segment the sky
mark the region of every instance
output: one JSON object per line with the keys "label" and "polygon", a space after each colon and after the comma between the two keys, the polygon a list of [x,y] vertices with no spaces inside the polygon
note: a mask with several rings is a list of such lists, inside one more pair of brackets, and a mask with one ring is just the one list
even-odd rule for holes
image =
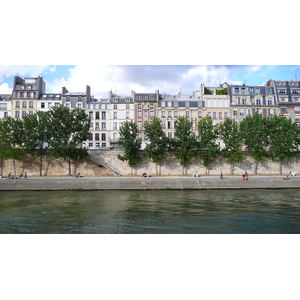
{"label": "sky", "polygon": [[132,90],[136,92],[153,92],[158,89],[160,93],[173,94],[177,94],[181,90],[182,94],[189,95],[200,89],[200,84],[203,83],[208,87],[217,86],[225,82],[232,84],[263,85],[270,79],[277,80],[300,80],[300,65],[109,65],[81,64],[77,65],[0,65],[0,94],[12,93],[14,76],[31,77],[42,76],[46,84],[46,92],[61,93],[63,85],[71,92],[84,92],[88,84],[91,88],[92,94],[97,98],[103,98],[107,97],[110,90],[117,95],[125,96],[130,95]]}

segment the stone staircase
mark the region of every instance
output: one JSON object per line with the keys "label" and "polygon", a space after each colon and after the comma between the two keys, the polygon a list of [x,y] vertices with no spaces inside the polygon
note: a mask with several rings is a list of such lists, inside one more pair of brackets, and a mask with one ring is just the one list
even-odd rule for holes
{"label": "stone staircase", "polygon": [[104,167],[111,171],[112,171],[115,176],[121,176],[120,172],[117,169],[105,162],[103,158],[99,156],[92,155],[89,153],[87,158],[89,159],[96,164]]}

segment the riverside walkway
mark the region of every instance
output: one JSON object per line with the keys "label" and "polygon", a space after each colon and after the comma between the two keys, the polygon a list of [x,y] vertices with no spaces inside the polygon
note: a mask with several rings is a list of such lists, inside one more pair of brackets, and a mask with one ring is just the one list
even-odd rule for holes
{"label": "riverside walkway", "polygon": [[24,179],[12,179],[0,178],[0,190],[136,190],[159,189],[241,189],[296,188],[300,188],[300,176],[291,177],[289,180],[283,180],[284,176],[250,176],[248,181],[243,181],[241,176],[224,176],[224,179],[221,179],[217,176],[202,176],[197,178],[184,176],[184,177],[167,176],[149,177],[144,178],[135,176],[131,177],[123,176],[125,177],[85,177],[81,178],[67,177],[29,177],[28,180]]}

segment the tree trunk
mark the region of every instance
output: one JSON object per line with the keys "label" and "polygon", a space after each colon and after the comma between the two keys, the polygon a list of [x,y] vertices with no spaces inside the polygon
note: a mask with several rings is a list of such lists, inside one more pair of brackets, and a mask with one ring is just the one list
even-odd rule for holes
{"label": "tree trunk", "polygon": [[43,159],[42,154],[41,152],[40,159],[40,176],[42,176],[42,161]]}

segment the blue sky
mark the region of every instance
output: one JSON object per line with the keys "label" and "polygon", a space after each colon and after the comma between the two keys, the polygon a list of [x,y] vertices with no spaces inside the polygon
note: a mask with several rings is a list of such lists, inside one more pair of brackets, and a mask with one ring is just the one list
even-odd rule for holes
{"label": "blue sky", "polygon": [[206,86],[216,86],[222,83],[227,82],[233,84],[264,85],[269,79],[280,80],[300,80],[300,65],[190,65],[107,65],[84,64],[80,65],[0,65],[0,93],[10,93],[13,85],[13,78],[16,74],[22,77],[38,76],[42,76],[46,83],[46,92],[61,92],[61,89],[64,85],[69,91],[78,92],[82,92],[86,90],[86,85],[90,85],[92,93],[95,97],[106,97],[110,90],[117,94],[124,95],[129,95],[132,90],[139,92],[153,92],[158,89],[161,93],[176,94],[181,90],[183,94],[190,94],[199,89],[201,83],[204,82]]}

